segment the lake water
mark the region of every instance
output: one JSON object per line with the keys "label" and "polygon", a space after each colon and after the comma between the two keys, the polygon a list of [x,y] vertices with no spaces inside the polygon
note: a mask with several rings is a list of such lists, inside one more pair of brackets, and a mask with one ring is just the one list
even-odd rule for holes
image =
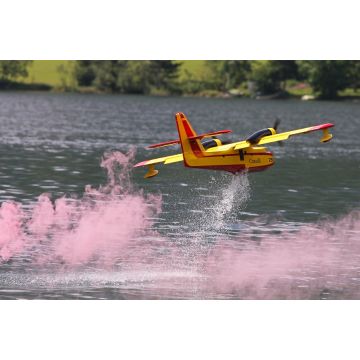
{"label": "lake water", "polygon": [[[260,101],[245,99],[212,99],[200,98],[24,93],[0,93],[0,202],[0,299],[174,299],[347,299],[360,298],[360,149],[358,135],[360,128],[360,102],[304,102],[292,100]],[[332,142],[324,144],[319,142],[321,134],[317,132],[292,138],[281,147],[276,144],[269,146],[275,157],[275,166],[264,172],[239,176],[218,172],[183,168],[182,163],[158,167],[160,175],[149,180],[143,179],[145,168],[131,169],[131,164],[145,159],[178,152],[178,147],[152,150],[145,150],[146,145],[177,138],[174,114],[179,111],[186,113],[197,133],[232,128],[233,133],[223,137],[228,140],[238,141],[259,129],[272,126],[276,117],[282,120],[278,132],[328,122],[335,123]],[[114,178],[107,180],[106,168],[114,171]],[[107,161],[99,166],[105,152]],[[119,161],[126,166],[122,171]]]}

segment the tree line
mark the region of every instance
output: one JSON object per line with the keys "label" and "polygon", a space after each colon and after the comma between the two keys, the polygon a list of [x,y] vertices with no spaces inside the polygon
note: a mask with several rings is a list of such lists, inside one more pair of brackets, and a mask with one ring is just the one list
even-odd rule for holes
{"label": "tree line", "polygon": [[332,99],[338,96],[339,91],[349,88],[356,90],[360,87],[360,61],[355,60],[335,61],[328,60],[324,61],[295,60],[251,61],[238,60],[206,61],[204,74],[200,78],[188,73],[180,79],[179,74],[179,68],[182,62],[174,61],[79,61],[76,66],[75,75],[80,86],[94,86],[100,90],[122,93],[129,93],[148,94],[152,93],[189,94],[194,94],[207,90],[213,90],[223,92],[252,84],[256,92],[263,95],[286,92],[286,84],[289,80],[309,83],[319,98]]}
{"label": "tree line", "polygon": [[[136,94],[200,94],[207,91],[221,92],[225,93],[235,89],[244,89],[244,91],[253,95],[286,94],[289,83],[305,83],[311,86],[316,96],[323,99],[335,99],[341,90],[350,89],[357,91],[360,87],[360,60],[273,60],[235,60],[205,61],[201,75],[187,71],[180,73],[181,61],[163,60],[77,60],[71,74],[78,87],[90,87],[102,92]],[[28,67],[32,61],[0,61],[0,84],[26,76]]]}

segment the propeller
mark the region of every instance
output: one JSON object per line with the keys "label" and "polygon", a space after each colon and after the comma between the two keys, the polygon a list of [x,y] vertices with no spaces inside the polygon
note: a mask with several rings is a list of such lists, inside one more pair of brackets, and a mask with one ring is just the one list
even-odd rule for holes
{"label": "propeller", "polygon": [[[273,128],[277,133],[277,130],[281,122],[281,118],[280,120],[277,116],[275,119],[275,121],[273,127]],[[283,147],[284,145],[284,143],[280,141],[278,143],[279,146]]]}
{"label": "propeller", "polygon": [[281,121],[277,116],[275,119],[275,121],[273,127],[273,128],[276,132],[279,125],[280,125]]}

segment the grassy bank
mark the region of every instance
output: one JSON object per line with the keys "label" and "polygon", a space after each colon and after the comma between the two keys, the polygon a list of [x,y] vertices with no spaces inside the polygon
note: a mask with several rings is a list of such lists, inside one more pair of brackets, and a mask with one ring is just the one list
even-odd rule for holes
{"label": "grassy bank", "polygon": [[179,80],[181,81],[186,79],[189,75],[196,79],[202,79],[206,72],[205,67],[205,60],[183,60],[185,61],[180,61],[181,65],[179,73]]}
{"label": "grassy bank", "polygon": [[42,83],[47,84],[51,86],[55,86],[60,85],[61,81],[60,77],[60,73],[58,72],[58,68],[60,65],[67,66],[69,62],[61,60],[48,61],[46,60],[35,60],[29,67],[29,73],[28,77],[24,78],[24,82],[29,83]]}

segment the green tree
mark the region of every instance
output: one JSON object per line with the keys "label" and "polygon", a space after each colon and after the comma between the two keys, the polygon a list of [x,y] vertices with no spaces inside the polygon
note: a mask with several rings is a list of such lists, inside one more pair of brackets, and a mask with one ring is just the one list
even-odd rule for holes
{"label": "green tree", "polygon": [[105,91],[123,93],[132,93],[147,94],[151,93],[155,90],[164,90],[170,92],[176,91],[176,80],[178,68],[180,64],[169,60],[134,61],[126,60],[107,60],[105,61],[78,61],[76,68],[76,77],[79,84],[85,86],[94,85],[99,89]]}
{"label": "green tree", "polygon": [[149,94],[155,91],[166,90],[169,92],[176,92],[176,87],[175,80],[176,80],[179,64],[172,61],[162,60],[164,61],[129,61],[127,62],[125,71],[120,73],[118,79],[118,85],[122,92],[132,93]]}
{"label": "green tree", "polygon": [[19,77],[26,77],[28,74],[28,67],[31,63],[33,61],[25,60],[0,60],[0,80],[6,81],[11,80],[15,80]]}
{"label": "green tree", "polygon": [[272,94],[280,91],[284,91],[286,86],[286,80],[291,79],[297,79],[299,75],[297,63],[293,60],[275,60],[271,61],[267,60],[260,61],[251,61],[251,70],[250,79],[256,83],[256,88],[260,93],[265,94]]}
{"label": "green tree", "polygon": [[323,99],[333,99],[337,97],[339,91],[342,90],[351,85],[353,79],[351,75],[354,65],[351,61],[341,60],[333,60],[315,61],[298,61],[300,71],[305,77],[319,97]]}
{"label": "green tree", "polygon": [[250,61],[242,60],[227,60],[222,63],[221,69],[221,73],[225,80],[225,88],[228,90],[237,87],[247,80],[251,69]]}
{"label": "green tree", "polygon": [[76,78],[76,76],[74,76],[75,70],[76,62],[71,60],[61,64],[57,67],[57,71],[60,76],[61,89],[64,91],[72,91],[76,89],[77,87],[78,82]]}
{"label": "green tree", "polygon": [[349,74],[348,72],[349,80],[349,86],[355,90],[356,92],[359,88],[360,90],[360,61],[358,60],[351,60],[349,66]]}
{"label": "green tree", "polygon": [[104,61],[93,61],[93,67],[95,74],[95,78],[93,83],[98,89],[115,93],[116,92],[120,92],[121,90],[118,83],[118,79],[121,74],[126,71],[126,65],[127,61],[115,60],[106,60]]}
{"label": "green tree", "polygon": [[89,60],[81,60],[76,62],[75,71],[75,76],[77,83],[81,86],[88,86],[92,85],[93,81],[95,80],[95,76],[96,76],[93,64],[93,61]]}
{"label": "green tree", "polygon": [[206,81],[209,88],[221,91],[225,91],[240,86],[243,82],[247,80],[248,74],[250,70],[250,61],[242,60],[206,60],[206,66],[208,70],[208,75]]}

